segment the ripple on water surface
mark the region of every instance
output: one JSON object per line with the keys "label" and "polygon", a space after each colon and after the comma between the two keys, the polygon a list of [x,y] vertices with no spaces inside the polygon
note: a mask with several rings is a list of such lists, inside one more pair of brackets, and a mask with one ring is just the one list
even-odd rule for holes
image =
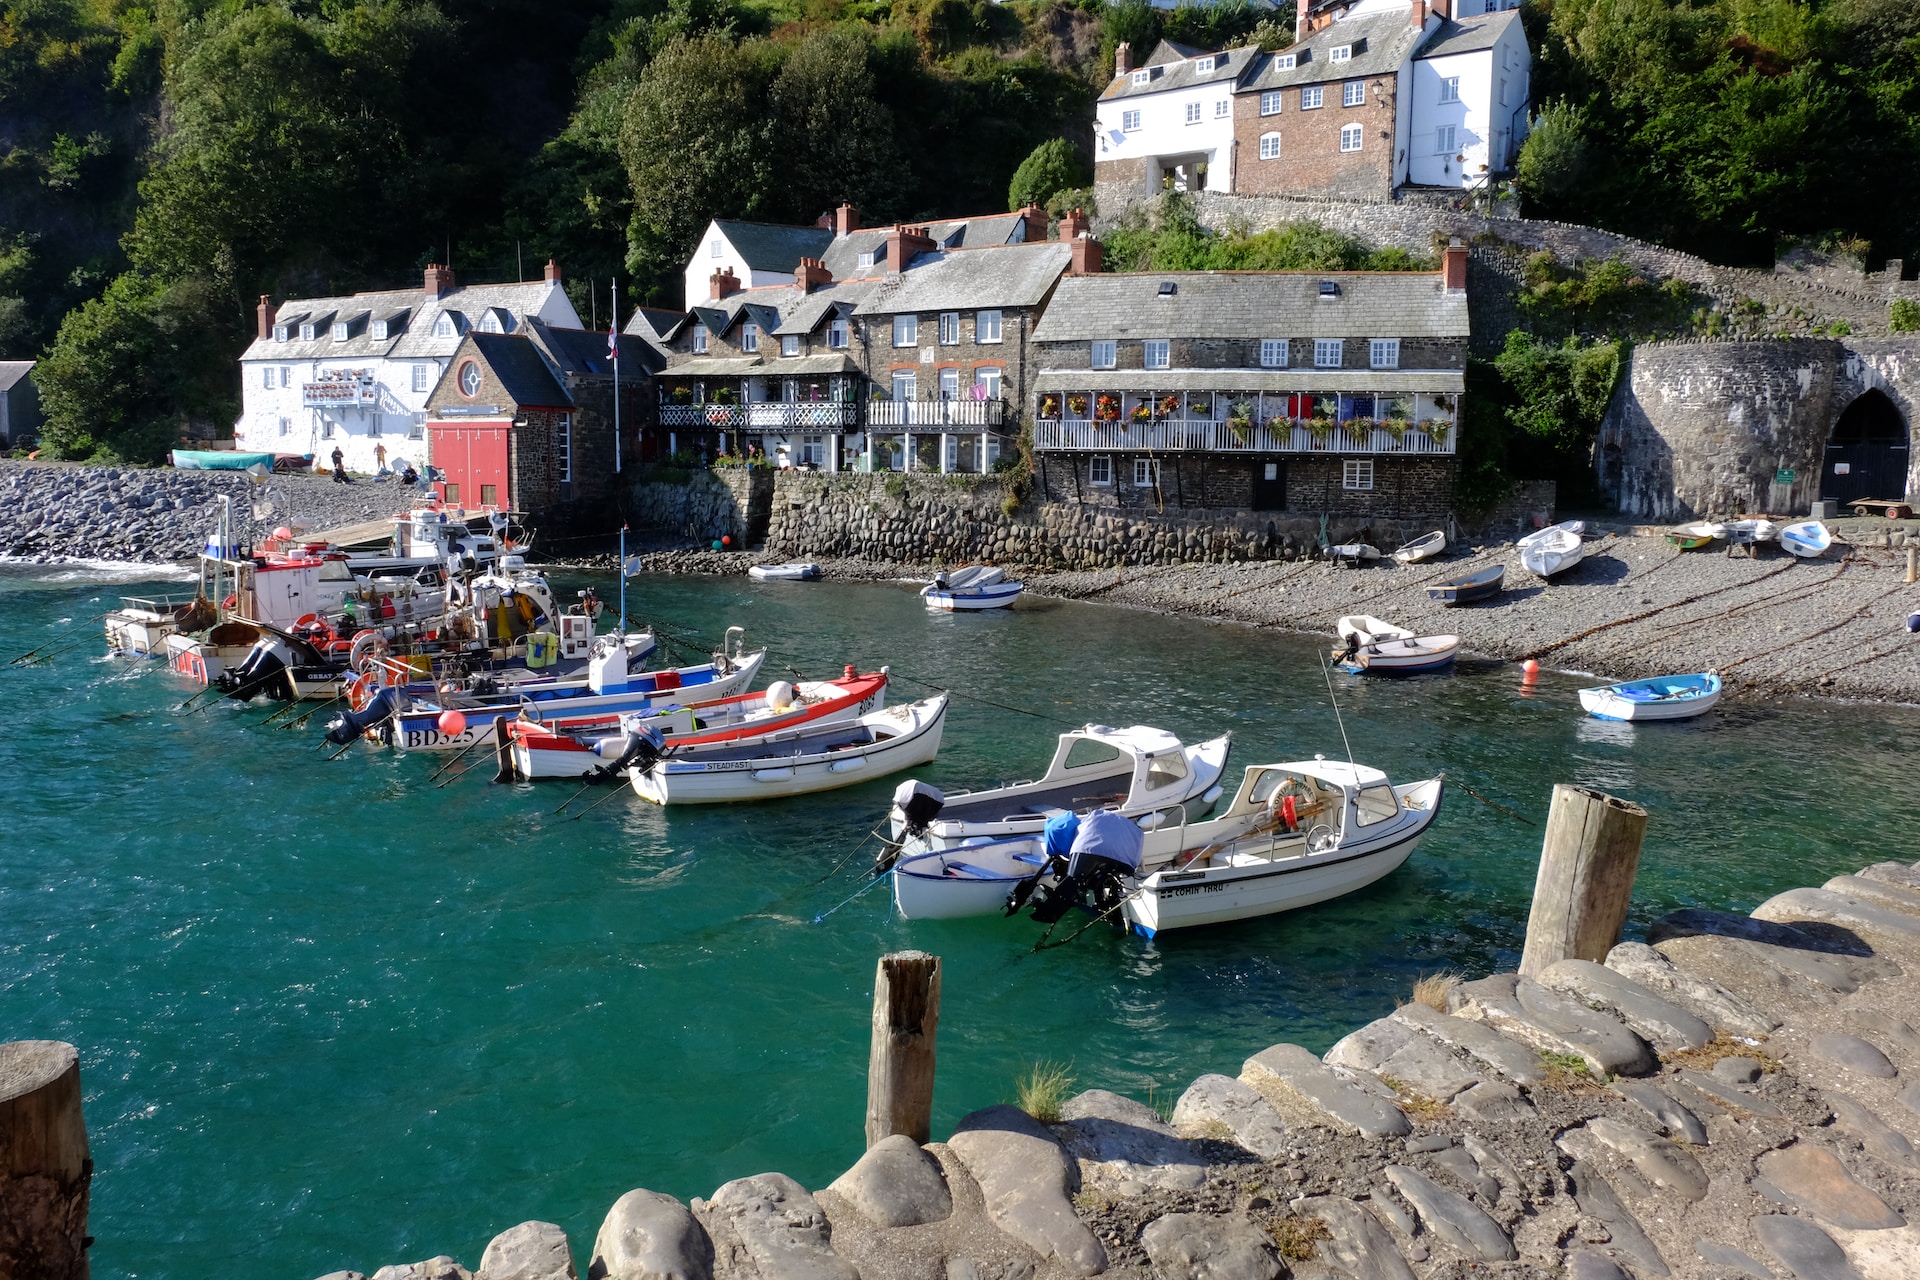
{"label": "ripple on water surface", "polygon": [[[188,690],[157,666],[106,661],[91,642],[38,667],[14,668],[0,766],[11,781],[0,911],[0,1031],[71,1039],[81,1047],[95,1160],[95,1274],[197,1277],[245,1266],[289,1280],[448,1252],[473,1265],[491,1233],[531,1216],[565,1224],[583,1268],[602,1213],[631,1186],[702,1196],[727,1178],[777,1168],[820,1187],[860,1153],[870,984],[877,953],[914,945],[942,955],[945,967],[936,1132],[973,1107],[1006,1099],[1026,1063],[1070,1061],[1079,1083],[1159,1100],[1281,1038],[1320,1048],[1390,1006],[1420,972],[1511,964],[1520,942],[1540,832],[1455,789],[1433,834],[1403,869],[1370,891],[1306,912],[1150,942],[1097,932],[1036,956],[1030,922],[893,920],[883,888],[852,899],[863,857],[829,874],[884,813],[890,781],[760,806],[662,812],[621,795],[573,821],[597,793],[554,815],[570,788],[427,783],[434,762],[357,750],[329,765],[315,748],[319,730],[261,728],[268,706],[175,712]],[[1567,676],[1523,690],[1509,667],[1465,660],[1456,674],[1397,681],[1335,679],[1353,752],[1401,781],[1438,772],[1539,821],[1553,780],[1601,787],[1647,804],[1653,815],[1630,929],[1682,904],[1738,907],[1905,849],[1920,784],[1898,764],[1920,714],[1809,704],[1729,705],[1690,725],[1638,727],[1582,719]],[[939,683],[958,690],[933,780],[975,787],[1039,772],[1058,729],[1083,722],[1155,723],[1193,739],[1232,730],[1235,764],[1344,752],[1312,640],[1032,599],[1010,617],[928,616],[908,588],[637,579],[635,614],[711,638],[734,622],[774,649],[768,675],[893,663],[898,701]],[[15,655],[89,622],[121,588],[107,571],[0,566],[0,654]]]}

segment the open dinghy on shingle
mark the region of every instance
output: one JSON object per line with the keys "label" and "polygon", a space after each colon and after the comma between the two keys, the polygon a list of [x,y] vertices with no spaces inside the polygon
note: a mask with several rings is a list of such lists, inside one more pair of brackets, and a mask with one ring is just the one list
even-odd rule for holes
{"label": "open dinghy on shingle", "polygon": [[1504,566],[1496,564],[1486,568],[1426,586],[1426,591],[1430,598],[1444,605],[1460,605],[1497,596],[1503,590]]}
{"label": "open dinghy on shingle", "polygon": [[1402,546],[1391,553],[1392,559],[1403,564],[1420,563],[1434,558],[1445,552],[1448,546],[1448,540],[1444,530],[1436,530]]}
{"label": "open dinghy on shingle", "polygon": [[1722,695],[1722,679],[1717,673],[1706,673],[1664,676],[1579,690],[1582,707],[1596,718],[1627,721],[1678,720],[1699,716],[1712,708]]}

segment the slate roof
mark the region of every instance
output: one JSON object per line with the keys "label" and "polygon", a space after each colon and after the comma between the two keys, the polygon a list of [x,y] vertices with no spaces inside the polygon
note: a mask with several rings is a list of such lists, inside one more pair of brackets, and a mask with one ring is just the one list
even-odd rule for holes
{"label": "slate roof", "polygon": [[678,357],[663,373],[670,377],[723,377],[728,376],[857,374],[860,368],[844,352],[831,352],[788,358],[762,355]]}
{"label": "slate roof", "polygon": [[1124,76],[1117,76],[1100,95],[1100,101],[1110,101],[1148,95],[1209,84],[1236,84],[1258,69],[1263,54],[1256,44],[1214,53],[1215,65],[1211,72],[1196,71],[1195,56],[1207,56],[1201,51],[1192,51],[1178,61],[1164,62],[1158,60],[1171,43],[1163,40],[1143,68],[1152,72],[1148,85],[1135,85],[1131,72]]}
{"label": "slate roof", "polygon": [[[542,347],[551,362],[565,373],[611,376],[613,367],[608,357],[608,337],[604,331],[562,328],[547,324],[537,318],[529,318],[526,332]],[[665,364],[665,354],[642,335],[621,334],[619,344],[622,380],[656,372]]]}
{"label": "slate roof", "polygon": [[[498,308],[516,322],[541,311],[557,292],[569,316],[573,313],[558,282],[542,281],[459,286],[429,302],[421,288],[369,292],[339,297],[288,299],[276,307],[274,322],[292,327],[288,342],[256,338],[241,355],[241,360],[348,361],[388,357],[450,357],[466,331],[476,329],[488,308]],[[357,317],[359,322],[347,341],[334,343],[327,328],[335,317]],[[442,311],[455,312],[462,320],[454,335],[435,337],[431,329]],[[374,339],[364,317],[388,317],[390,325],[388,338]],[[297,325],[309,319],[318,325],[314,340],[300,341]],[[393,326],[394,316],[404,316],[403,326]]]}
{"label": "slate roof", "polygon": [[[824,265],[837,282],[884,276],[891,266],[884,257],[888,236],[897,227],[860,228],[834,240],[821,257]],[[1018,212],[903,225],[924,226],[936,247],[947,249],[993,247],[1016,243],[1015,237],[1024,235],[1023,219]],[[876,253],[875,263],[863,268],[859,262],[861,255],[869,252]]]}
{"label": "slate roof", "polygon": [[[489,368],[500,383],[505,394],[517,406],[569,407],[573,402],[529,336],[474,333],[469,335],[471,348]],[[452,374],[455,366],[450,365],[448,373]]]}
{"label": "slate roof", "polygon": [[714,225],[753,270],[793,274],[801,257],[819,257],[834,238],[831,229],[727,220],[715,220]]}
{"label": "slate roof", "polygon": [[669,338],[686,319],[686,313],[664,308],[640,307],[633,312],[623,330],[624,333],[665,340]]}
{"label": "slate roof", "polygon": [[[1405,12],[1347,18],[1327,26],[1277,54],[1264,54],[1260,66],[1239,85],[1241,93],[1397,73],[1424,33],[1411,25]],[[1340,46],[1352,46],[1352,57],[1346,62],[1334,63],[1329,60],[1329,51]],[[1290,53],[1297,59],[1295,68],[1281,68],[1279,58]]]}
{"label": "slate roof", "polygon": [[1510,26],[1521,21],[1518,10],[1507,10],[1458,21],[1449,19],[1442,22],[1415,56],[1420,60],[1492,49],[1505,34]]}
{"label": "slate roof", "polygon": [[1283,393],[1298,392],[1347,392],[1380,394],[1459,393],[1465,391],[1463,370],[1387,371],[1301,367],[1286,370],[1229,366],[1203,369],[1141,370],[1042,369],[1033,380],[1036,393],[1081,391],[1116,392],[1206,391]]}
{"label": "slate roof", "polygon": [[1070,264],[1071,246],[1058,240],[1027,244],[922,255],[904,272],[874,287],[855,313],[863,316],[975,309],[1034,307],[1044,300]]}
{"label": "slate roof", "polygon": [[[1467,296],[1447,293],[1438,272],[1172,272],[1065,276],[1033,333],[1037,343],[1116,338],[1182,338],[1340,337],[1465,338],[1469,334]],[[1336,282],[1340,291],[1332,301],[1321,300],[1321,282]],[[1172,281],[1178,288],[1171,296],[1160,296],[1160,284]]]}
{"label": "slate roof", "polygon": [[34,367],[36,362],[31,360],[25,361],[0,361],[0,391],[11,391]]}
{"label": "slate roof", "polygon": [[796,295],[792,303],[784,309],[781,323],[773,332],[777,335],[810,335],[828,320],[830,311],[837,310],[852,316],[858,306],[879,286],[865,280],[817,288],[804,295]]}

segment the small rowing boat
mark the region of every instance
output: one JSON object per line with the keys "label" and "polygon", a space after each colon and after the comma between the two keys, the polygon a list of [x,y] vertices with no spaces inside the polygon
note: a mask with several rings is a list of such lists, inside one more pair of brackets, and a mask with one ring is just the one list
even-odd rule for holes
{"label": "small rowing boat", "polygon": [[778,564],[756,565],[749,568],[747,573],[750,578],[760,581],[813,581],[823,577],[821,567],[815,562],[789,562]]}
{"label": "small rowing boat", "polygon": [[1722,679],[1717,673],[1663,676],[1579,690],[1580,703],[1589,714],[1602,719],[1628,721],[1679,720],[1704,714],[1716,704],[1722,693]]}
{"label": "small rowing boat", "polygon": [[1773,520],[1757,517],[1736,519],[1727,524],[1727,540],[1734,545],[1752,545],[1774,541],[1778,535],[1779,527]]}
{"label": "small rowing boat", "polygon": [[743,743],[723,743],[670,751],[648,765],[631,768],[627,773],[636,794],[660,805],[745,801],[805,794],[844,787],[929,762],[937,755],[949,696],[943,693],[932,698],[870,713],[854,721],[821,726],[807,726]]}
{"label": "small rowing boat", "polygon": [[1578,531],[1564,524],[1549,527],[1521,539],[1517,545],[1520,549],[1523,568],[1541,578],[1549,578],[1570,568],[1581,560],[1584,554],[1584,544]]}
{"label": "small rowing boat", "polygon": [[1824,554],[1832,544],[1832,534],[1819,520],[1809,520],[1787,525],[1779,530],[1778,537],[1781,545],[1793,555],[1803,558],[1816,558]]}
{"label": "small rowing boat", "polygon": [[920,592],[929,610],[946,612],[986,610],[1009,607],[1023,592],[1023,583],[1005,580],[1005,570],[997,566],[973,565],[939,575]]}
{"label": "small rowing boat", "polygon": [[1683,524],[1670,528],[1664,536],[1668,543],[1682,550],[1702,549],[1727,536],[1728,527],[1722,523],[1701,521]]}
{"label": "small rowing boat", "polygon": [[1465,604],[1497,596],[1503,590],[1504,566],[1496,564],[1477,571],[1426,586],[1426,591],[1431,599],[1448,606]]}
{"label": "small rowing boat", "polygon": [[1326,556],[1338,567],[1354,568],[1365,563],[1370,563],[1379,559],[1381,554],[1376,547],[1365,543],[1350,543],[1328,546]]}
{"label": "small rowing boat", "polygon": [[1437,530],[1405,544],[1391,553],[1394,560],[1403,564],[1412,564],[1427,561],[1444,553],[1448,546],[1448,540],[1444,530]]}
{"label": "small rowing boat", "polygon": [[1440,669],[1453,662],[1460,644],[1458,635],[1417,636],[1414,632],[1366,615],[1350,615],[1338,619],[1335,630],[1345,644],[1334,649],[1333,655],[1339,666],[1348,671],[1381,674],[1409,674]]}

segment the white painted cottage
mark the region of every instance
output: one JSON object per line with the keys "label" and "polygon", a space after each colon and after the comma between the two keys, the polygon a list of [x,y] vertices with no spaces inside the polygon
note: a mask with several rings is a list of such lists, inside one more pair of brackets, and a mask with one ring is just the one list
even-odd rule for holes
{"label": "white painted cottage", "polygon": [[1511,172],[1529,127],[1531,57],[1517,9],[1442,22],[1416,54],[1412,69],[1412,128],[1407,180],[1415,186],[1464,187],[1480,185],[1490,173]]}
{"label": "white painted cottage", "polygon": [[1096,174],[1100,183],[1118,182],[1143,192],[1158,191],[1169,177],[1175,190],[1233,192],[1235,123],[1233,95],[1240,81],[1262,56],[1257,45],[1208,53],[1162,39],[1144,64],[1134,68],[1126,43],[1116,49],[1116,77],[1097,101]]}
{"label": "white painted cottage", "polygon": [[470,332],[515,333],[533,316],[557,328],[580,329],[582,323],[562,286],[559,266],[550,260],[540,281],[459,287],[451,268],[427,266],[420,289],[378,291],[341,297],[290,299],[275,306],[264,296],[258,306],[256,338],[241,356],[243,409],[234,431],[237,450],[312,455],[325,464],[338,446],[348,471],[375,472],[382,449],[387,461],[427,462],[426,403],[464,335]]}

